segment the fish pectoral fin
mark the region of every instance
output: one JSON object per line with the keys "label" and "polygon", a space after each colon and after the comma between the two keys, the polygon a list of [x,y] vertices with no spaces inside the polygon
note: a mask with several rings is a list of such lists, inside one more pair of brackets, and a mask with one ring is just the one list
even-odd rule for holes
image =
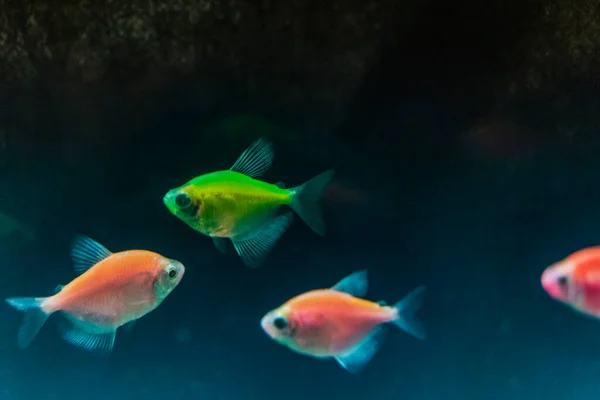
{"label": "fish pectoral fin", "polygon": [[222,254],[226,254],[227,252],[227,239],[224,238],[214,237],[212,239],[215,246]]}
{"label": "fish pectoral fin", "polygon": [[69,326],[64,322],[59,325],[59,332],[65,341],[77,347],[90,351],[99,351],[105,353],[109,353],[112,349],[114,345],[116,330],[109,331],[104,333],[94,333],[88,332],[74,325]]}
{"label": "fish pectoral fin", "polygon": [[266,256],[274,246],[282,235],[287,229],[293,219],[293,215],[291,212],[279,216],[268,222],[250,237],[237,239],[232,237],[232,242],[237,252],[247,266],[254,268],[260,266]]}
{"label": "fish pectoral fin", "polygon": [[357,374],[361,372],[366,365],[378,351],[385,337],[383,328],[379,326],[372,331],[366,338],[350,350],[335,357],[336,361],[345,369],[350,373]]}
{"label": "fish pectoral fin", "polygon": [[283,188],[282,189],[286,188],[286,184],[284,182],[278,181],[280,182],[276,182],[275,185],[276,186],[279,188]]}
{"label": "fish pectoral fin", "polygon": [[132,332],[136,322],[136,320],[133,320],[129,322],[122,325],[122,329],[128,334],[132,334],[130,333]]}
{"label": "fish pectoral fin", "polygon": [[272,165],[274,155],[271,142],[263,138],[260,138],[250,145],[237,160],[230,169],[232,171],[244,174],[251,177],[258,177],[264,174]]}
{"label": "fish pectoral fin", "polygon": [[113,254],[110,251],[100,244],[92,239],[82,235],[77,235],[74,239],[71,248],[71,257],[74,263],[73,269],[77,274],[81,274],[88,270],[91,267],[104,259]]}
{"label": "fish pectoral fin", "polygon": [[344,278],[334,285],[331,289],[339,292],[343,292],[351,295],[355,297],[363,297],[366,295],[368,288],[368,278],[366,270],[361,270],[353,273]]}
{"label": "fish pectoral fin", "polygon": [[59,293],[63,289],[65,285],[60,284],[55,287],[54,292],[55,294]]}

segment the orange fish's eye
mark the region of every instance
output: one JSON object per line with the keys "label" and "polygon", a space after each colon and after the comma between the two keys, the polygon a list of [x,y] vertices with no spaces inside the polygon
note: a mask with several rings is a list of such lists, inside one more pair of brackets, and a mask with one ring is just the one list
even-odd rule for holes
{"label": "orange fish's eye", "polygon": [[288,327],[288,322],[286,318],[281,316],[277,316],[273,321],[273,324],[277,329],[282,330]]}
{"label": "orange fish's eye", "polygon": [[175,268],[171,267],[168,271],[167,274],[170,279],[173,279],[177,277],[177,270]]}
{"label": "orange fish's eye", "polygon": [[176,205],[180,208],[186,208],[190,206],[191,204],[191,199],[189,195],[185,193],[180,193],[175,197],[175,201]]}

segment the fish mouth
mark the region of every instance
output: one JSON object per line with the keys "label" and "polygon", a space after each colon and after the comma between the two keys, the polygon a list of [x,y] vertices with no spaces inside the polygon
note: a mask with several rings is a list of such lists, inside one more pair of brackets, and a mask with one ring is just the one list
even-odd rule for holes
{"label": "fish mouth", "polygon": [[173,195],[173,190],[169,190],[163,197],[163,203],[168,206],[169,206],[169,201],[172,199]]}
{"label": "fish mouth", "polygon": [[261,319],[260,324],[262,329],[267,335],[273,339],[274,339],[274,333],[275,333],[271,322],[272,320],[271,314],[270,313],[266,315]]}

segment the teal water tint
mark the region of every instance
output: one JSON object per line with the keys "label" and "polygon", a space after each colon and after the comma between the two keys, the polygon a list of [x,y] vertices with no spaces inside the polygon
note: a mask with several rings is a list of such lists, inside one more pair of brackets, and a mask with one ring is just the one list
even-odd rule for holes
{"label": "teal water tint", "polygon": [[[582,59],[598,54],[586,47],[596,36],[586,32],[569,3],[529,1],[510,8],[503,3],[430,1],[406,2],[367,1],[356,19],[345,12],[340,2],[323,2],[340,25],[304,7],[302,14],[283,2],[201,2],[206,14],[162,10],[190,24],[185,30],[198,42],[181,47],[194,49],[194,66],[181,73],[142,63],[138,43],[110,43],[111,61],[96,67],[96,50],[90,52],[92,71],[107,69],[95,83],[73,72],[82,45],[104,36],[103,15],[85,36],[78,27],[55,24],[53,7],[25,7],[50,16],[32,19],[9,8],[4,14],[22,50],[0,47],[0,57],[35,58],[26,72],[36,76],[23,89],[0,86],[0,292],[4,298],[46,296],[75,277],[69,246],[77,233],[91,236],[111,250],[150,249],[185,264],[185,278],[157,309],[118,331],[110,355],[98,356],[71,345],[61,338],[62,315],[51,315],[26,349],[18,348],[23,313],[3,302],[0,311],[0,400],[212,399],[225,400],[538,400],[598,400],[599,321],[580,316],[549,297],[539,284],[542,270],[582,247],[600,244],[600,147],[596,67]],[[323,194],[324,237],[314,233],[321,225],[294,219],[259,268],[248,268],[229,242],[217,244],[180,222],[162,203],[166,192],[196,176],[228,167],[260,136],[274,142],[274,164],[261,179],[291,189],[332,168],[337,172]],[[410,301],[406,320],[386,324],[356,364],[371,356],[359,373],[351,373],[333,359],[321,360],[295,353],[267,337],[260,324],[264,314],[300,293],[331,286],[353,272],[364,270],[370,275],[366,299],[400,307],[402,297],[423,286],[422,304]],[[149,23],[171,58],[174,37],[160,21]],[[563,25],[585,39],[585,50],[565,32],[550,28],[557,14],[568,16]],[[266,21],[271,15],[282,15],[281,35]],[[147,38],[137,29],[139,20],[131,16],[132,36]],[[241,55],[228,46],[235,37],[242,38]],[[71,31],[77,37],[70,43],[52,45]],[[210,46],[205,36],[218,30],[218,46]],[[269,44],[284,43],[285,54],[276,54]],[[384,14],[386,22],[371,20],[371,12]],[[543,26],[551,31],[547,36],[533,28]],[[129,21],[129,12],[112,17]],[[565,63],[555,70],[549,59]],[[552,47],[558,40],[569,52]],[[528,64],[538,58],[545,68]],[[210,12],[218,23],[206,24]],[[43,28],[58,25],[53,35]],[[291,2],[298,7],[314,2]]]}
{"label": "teal water tint", "polygon": [[[508,164],[466,156],[451,168],[439,165],[430,170],[376,171],[359,157],[335,158],[341,184],[365,193],[366,201],[351,201],[331,195],[324,205],[325,222],[331,231],[322,239],[301,224],[294,224],[260,269],[248,269],[234,254],[218,252],[210,239],[196,235],[164,210],[160,195],[180,176],[203,170],[204,159],[189,150],[180,152],[180,163],[168,166],[152,162],[153,157],[140,159],[137,169],[113,168],[101,157],[90,168],[105,168],[106,177],[86,186],[80,176],[88,170],[46,170],[42,168],[8,173],[1,190],[20,195],[6,202],[4,209],[35,227],[39,237],[33,244],[15,236],[3,240],[0,251],[6,273],[0,287],[5,296],[45,294],[74,277],[68,247],[75,232],[88,232],[113,249],[143,248],[178,257],[186,266],[186,277],[160,308],[141,319],[131,331],[119,334],[109,358],[96,358],[61,341],[57,328],[60,316],[52,316],[33,343],[24,351],[16,347],[16,334],[21,315],[7,305],[3,309],[3,359],[0,375],[3,398],[88,399],[136,397],[186,399],[190,398],[255,399],[275,398],[285,391],[287,399],[322,398],[418,399],[463,398],[491,399],[588,398],[593,391],[597,321],[580,317],[550,300],[540,287],[539,277],[544,267],[581,247],[598,243],[600,192],[593,190],[600,174],[580,160],[537,157]],[[393,299],[421,284],[428,288],[419,317],[427,329],[428,337],[422,342],[391,328],[378,352],[359,375],[349,374],[334,362],[303,357],[275,344],[260,330],[259,321],[266,312],[298,293],[332,284],[350,272],[367,268],[370,275],[369,300]],[[282,156],[273,174],[293,184],[321,169],[323,165],[293,163],[294,148],[279,147]],[[45,213],[35,207],[39,193],[47,193]],[[408,191],[402,189],[402,181],[419,181],[419,176],[428,178]],[[156,179],[137,187],[140,170]],[[52,176],[60,172],[65,185],[55,188]],[[228,150],[217,141],[211,148]],[[237,143],[231,147],[243,148],[246,143]]]}

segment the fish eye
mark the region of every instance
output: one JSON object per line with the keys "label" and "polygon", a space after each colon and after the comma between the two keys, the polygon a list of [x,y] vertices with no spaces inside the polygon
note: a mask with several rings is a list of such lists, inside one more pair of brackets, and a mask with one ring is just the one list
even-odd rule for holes
{"label": "fish eye", "polygon": [[273,324],[275,327],[276,328],[280,330],[284,329],[288,326],[288,322],[286,318],[279,316],[281,317],[277,317],[273,320]]}
{"label": "fish eye", "polygon": [[177,275],[177,271],[175,269],[171,269],[168,273],[168,277],[171,278],[175,278]]}
{"label": "fish eye", "polygon": [[176,205],[181,208],[185,208],[189,206],[191,203],[191,199],[189,195],[185,193],[181,193],[176,196],[175,201]]}
{"label": "fish eye", "polygon": [[565,275],[561,276],[557,279],[557,283],[561,286],[564,287],[568,285],[568,280],[567,276],[563,276]]}

